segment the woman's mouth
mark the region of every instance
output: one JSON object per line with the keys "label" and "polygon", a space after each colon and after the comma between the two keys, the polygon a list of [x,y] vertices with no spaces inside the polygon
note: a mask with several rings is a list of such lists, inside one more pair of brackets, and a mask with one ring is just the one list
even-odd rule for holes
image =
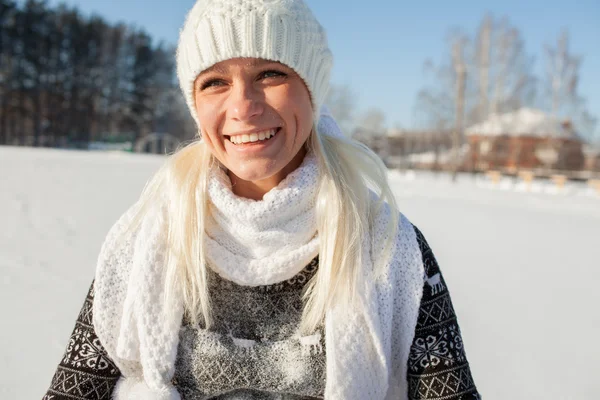
{"label": "woman's mouth", "polygon": [[279,132],[281,128],[274,128],[276,129],[271,129],[254,133],[230,136],[225,136],[225,138],[235,145],[244,145],[258,143],[262,143],[266,142],[271,139]]}

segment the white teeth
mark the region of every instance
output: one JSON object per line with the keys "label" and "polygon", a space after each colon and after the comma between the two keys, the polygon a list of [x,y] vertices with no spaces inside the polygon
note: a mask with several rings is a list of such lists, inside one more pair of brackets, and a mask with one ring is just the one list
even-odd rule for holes
{"label": "white teeth", "polygon": [[242,144],[264,140],[268,139],[276,135],[276,129],[272,129],[272,130],[249,134],[230,136],[230,141],[235,144]]}

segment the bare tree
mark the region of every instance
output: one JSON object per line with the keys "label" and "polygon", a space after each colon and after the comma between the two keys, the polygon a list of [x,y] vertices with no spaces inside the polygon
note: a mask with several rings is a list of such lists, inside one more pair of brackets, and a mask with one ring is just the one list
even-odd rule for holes
{"label": "bare tree", "polygon": [[472,72],[467,85],[467,90],[472,86],[472,94],[467,97],[467,121],[469,125],[486,119],[490,113],[500,113],[512,111],[534,102],[536,80],[532,72],[533,58],[526,51],[523,39],[519,30],[511,24],[509,20],[505,18],[498,20],[487,14],[483,19],[476,36],[474,43],[473,59],[469,63],[469,68]]}
{"label": "bare tree", "polygon": [[567,31],[562,31],[554,47],[547,44],[545,48],[546,62],[546,90],[549,92],[551,100],[551,111],[555,116],[559,116],[561,109],[573,104],[579,100],[577,90],[579,78],[579,70],[581,63],[581,57],[571,54],[569,47],[569,36]]}
{"label": "bare tree", "polygon": [[353,138],[367,145],[383,159],[385,159],[388,155],[388,141],[385,114],[380,110],[376,108],[371,108],[362,114],[357,122],[356,127],[353,133]]}
{"label": "bare tree", "polygon": [[[452,30],[448,36],[448,56],[444,58],[444,62],[436,67],[431,61],[425,62],[424,69],[430,79],[430,84],[418,93],[415,105],[415,113],[419,120],[422,129],[439,133],[422,138],[423,142],[429,140],[439,142],[444,134],[451,132],[452,156],[451,166],[454,178],[460,165],[460,149],[464,140],[465,111],[467,106],[466,92],[470,67],[469,63],[472,45],[468,36],[460,30]],[[436,153],[440,150],[439,145],[435,145]]]}
{"label": "bare tree", "polygon": [[422,89],[418,92],[413,111],[417,126],[422,129],[447,130],[451,125],[454,118],[454,114],[453,93],[441,85],[446,80],[440,76],[446,74],[446,70],[436,70],[428,61],[424,67],[429,72],[433,71],[435,75],[432,79],[440,85],[432,85]]}
{"label": "bare tree", "polygon": [[466,127],[485,120],[493,112],[505,112],[512,111],[534,102],[536,81],[532,72],[533,58],[527,54],[521,34],[507,19],[497,20],[490,14],[483,18],[476,34],[472,36],[457,29],[452,29],[448,36],[447,51],[439,65],[428,61],[425,65],[428,81],[425,87],[418,93],[415,105],[415,114],[422,128],[437,131],[453,132],[452,139],[453,157],[452,168],[455,172],[459,165],[459,151],[464,141],[463,131]]}
{"label": "bare tree", "polygon": [[476,64],[479,70],[478,89],[479,98],[476,117],[478,120],[482,120],[489,114],[489,97],[490,63],[491,43],[493,27],[493,20],[490,15],[486,15],[481,24],[477,35],[476,48]]}
{"label": "bare tree", "polygon": [[344,133],[348,134],[352,131],[356,118],[355,114],[356,112],[356,97],[349,85],[332,85],[330,89],[325,103],[329,108],[331,113]]}
{"label": "bare tree", "polygon": [[386,120],[385,114],[380,110],[376,108],[372,108],[364,112],[361,117],[358,124],[361,129],[366,133],[375,136],[380,136],[385,134],[386,126],[385,124]]}
{"label": "bare tree", "polygon": [[458,36],[454,38],[452,46],[452,64],[455,76],[455,105],[456,109],[455,114],[455,124],[452,143],[453,153],[452,180],[455,181],[461,161],[460,156],[460,148],[463,141],[465,97],[465,89],[467,73],[467,68],[464,51],[465,47],[468,43],[468,39],[464,36]]}
{"label": "bare tree", "polygon": [[598,119],[587,110],[586,100],[579,93],[580,68],[582,61],[582,57],[571,53],[568,32],[563,30],[554,45],[546,45],[545,52],[546,75],[543,83],[543,87],[546,98],[550,100],[550,105],[546,104],[554,116],[572,121],[576,130],[586,139],[593,140],[594,132]]}
{"label": "bare tree", "polygon": [[492,112],[506,112],[515,110],[532,101],[535,89],[535,79],[531,71],[534,59],[525,52],[525,46],[519,30],[511,25],[507,18],[498,22],[495,28],[496,42],[494,46],[496,50],[493,63],[496,67],[495,76],[494,98],[492,104]]}

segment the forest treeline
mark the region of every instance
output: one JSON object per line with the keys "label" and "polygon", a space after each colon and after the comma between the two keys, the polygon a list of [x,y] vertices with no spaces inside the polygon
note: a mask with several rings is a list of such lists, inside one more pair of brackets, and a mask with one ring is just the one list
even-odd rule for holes
{"label": "forest treeline", "polygon": [[174,69],[174,47],[162,43],[156,43],[148,33],[141,29],[121,24],[111,24],[99,16],[83,16],[78,10],[63,5],[53,8],[44,1],[30,0],[20,4],[9,0],[0,0],[0,144],[71,147],[86,147],[90,141],[134,141],[153,132],[167,133],[183,141],[194,136],[194,125],[177,85]]}

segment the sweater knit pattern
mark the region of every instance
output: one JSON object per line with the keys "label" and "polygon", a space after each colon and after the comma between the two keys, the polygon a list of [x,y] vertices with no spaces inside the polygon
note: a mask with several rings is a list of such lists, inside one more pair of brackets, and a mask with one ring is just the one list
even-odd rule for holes
{"label": "sweater knit pattern", "polygon": [[[447,286],[433,253],[421,232],[414,227],[425,267],[423,294],[415,334],[408,361],[409,400],[480,400],[466,357],[458,323]],[[95,331],[92,321],[94,289],[93,283],[83,305],[67,347],[43,400],[107,400],[112,398],[117,381],[121,374],[104,349]],[[286,391],[282,393],[266,392],[256,388],[265,388],[266,384],[257,382],[240,373],[239,366],[229,362],[229,366],[213,365],[212,358],[198,356],[204,351],[201,344],[209,342],[195,338],[200,327],[192,327],[185,318],[180,333],[180,340],[174,383],[185,400],[204,397],[207,392],[221,393],[214,396],[210,400],[312,400],[320,397],[293,394]],[[295,277],[290,280],[269,286],[250,288],[241,287],[223,279],[211,271],[211,287],[220,292],[228,293],[233,290],[243,296],[258,297],[276,295],[265,302],[266,308],[257,308],[258,302],[245,303],[231,311],[233,319],[268,318],[263,312],[272,305],[292,312],[297,307],[286,307],[287,301],[273,301],[280,292],[282,296],[292,296],[307,281],[317,268],[317,258]],[[243,336],[259,344],[261,337],[269,337],[274,340],[285,336],[279,334],[292,325],[280,321],[283,326],[270,325],[260,330],[244,329],[247,324],[236,324]],[[230,391],[230,380],[236,377],[242,377],[249,388]],[[320,355],[318,346],[310,353],[317,366],[324,357],[325,347]],[[304,382],[320,383],[318,371],[311,377],[301,373],[305,377]],[[233,338],[228,342],[227,338],[219,337],[224,341],[223,348],[240,350],[231,346]],[[255,376],[269,375],[256,364]],[[228,295],[221,296],[216,293],[216,301],[223,299],[226,305]],[[231,353],[245,356],[245,351]],[[218,388],[217,380],[224,386]],[[220,311],[226,308],[216,306]],[[223,315],[223,319],[231,317]]]}
{"label": "sweater knit pattern", "polygon": [[92,319],[93,311],[94,289],[92,284],[87,295],[78,317],[64,354],[53,377],[51,384],[43,400],[82,400],[86,399],[103,400],[109,400],[121,373],[109,356],[95,333]]}
{"label": "sweater knit pattern", "polygon": [[408,366],[409,400],[480,400],[479,396],[471,373],[457,319],[451,300],[449,291],[439,266],[432,251],[420,230],[415,227],[417,238],[421,251],[425,269],[423,294],[415,336],[410,352]]}
{"label": "sweater knit pattern", "polygon": [[227,399],[247,398],[270,400],[280,399],[323,398],[325,383],[325,345],[322,329],[310,336],[299,336],[298,331],[303,306],[302,291],[308,280],[312,278],[318,267],[318,260],[314,259],[305,269],[289,280],[274,285],[253,287],[241,286],[222,278],[210,270],[209,280],[214,316],[214,324],[209,331],[200,326],[192,326],[185,318],[181,331],[174,383],[184,400],[203,400],[216,398]]}

